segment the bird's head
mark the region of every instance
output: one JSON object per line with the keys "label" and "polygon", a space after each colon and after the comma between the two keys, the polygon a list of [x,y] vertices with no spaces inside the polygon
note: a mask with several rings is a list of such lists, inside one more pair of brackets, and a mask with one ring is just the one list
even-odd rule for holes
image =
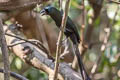
{"label": "bird's head", "polygon": [[57,9],[51,6],[48,6],[44,8],[40,11],[40,13],[42,16],[45,15],[50,15],[54,14],[54,13],[56,10]]}

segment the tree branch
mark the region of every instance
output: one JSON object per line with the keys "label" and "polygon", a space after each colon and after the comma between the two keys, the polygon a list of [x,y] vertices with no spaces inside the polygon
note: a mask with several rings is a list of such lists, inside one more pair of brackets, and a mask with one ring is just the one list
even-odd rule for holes
{"label": "tree branch", "polygon": [[9,74],[10,76],[9,72],[10,70],[9,59],[8,50],[6,42],[4,30],[3,29],[2,20],[0,18],[0,44],[2,52],[2,54],[4,65],[4,80],[10,80]]}
{"label": "tree branch", "polygon": [[[12,50],[16,56],[20,57],[24,62],[32,66],[45,72],[50,76],[48,77],[51,77],[51,73],[52,74],[54,70],[53,70],[55,65],[53,61],[50,59],[49,59],[47,54],[49,54],[45,52],[43,48],[41,49],[32,44],[28,42],[20,44],[19,44],[9,49]],[[67,63],[60,63],[59,69],[58,73],[59,71],[58,78],[60,80],[65,80],[63,79],[72,80],[82,80],[81,76],[80,74],[76,72],[72,69],[71,68]],[[6,34],[6,36],[7,44],[10,45],[18,43],[23,42],[23,40],[17,39],[16,38],[16,37],[7,36]],[[7,33],[16,35],[17,34],[13,33],[13,30],[12,31],[12,32],[8,30]],[[20,33],[19,36],[21,36]],[[11,28],[13,29],[14,29],[15,28]],[[5,26],[4,27],[5,29]]]}

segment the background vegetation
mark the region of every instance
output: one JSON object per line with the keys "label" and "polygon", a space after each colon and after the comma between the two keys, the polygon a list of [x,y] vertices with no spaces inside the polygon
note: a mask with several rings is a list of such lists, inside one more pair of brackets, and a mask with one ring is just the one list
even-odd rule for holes
{"label": "background vegetation", "polygon": [[[81,0],[71,0],[69,15],[77,27],[80,34],[83,40],[83,44],[87,45],[89,47],[84,49],[83,48],[83,53],[82,55],[83,61],[88,73],[93,79],[94,80],[119,80],[120,78],[120,4],[104,0],[84,0],[84,5],[84,7],[82,3],[83,1]],[[29,11],[25,11],[25,12],[18,15],[6,22],[6,24],[11,24],[11,23],[14,19],[23,25],[22,32],[25,34],[26,38],[32,39],[30,38],[32,38],[40,40],[44,45],[49,50],[54,57],[56,49],[56,44],[59,31],[54,22],[50,17],[46,16],[41,16],[37,13]],[[11,52],[9,52],[10,70],[23,75],[31,80],[48,80],[48,78],[47,74],[28,65],[23,62],[22,60],[17,57]],[[50,1],[46,3],[45,3],[41,6],[40,7],[38,11],[42,9],[45,6],[49,4],[59,9],[57,0],[53,0],[55,1]],[[66,55],[63,61],[70,63],[71,62],[73,58],[71,52],[67,55]],[[40,24],[42,24],[38,27],[36,27],[37,25],[35,20],[36,20],[35,14],[36,16],[37,14],[41,17],[40,20]],[[3,63],[1,51],[0,53],[0,68],[3,68]],[[3,74],[0,73],[0,80],[3,80]],[[96,70],[95,65],[97,65],[97,69]],[[11,78],[11,80],[16,80],[12,78]]]}

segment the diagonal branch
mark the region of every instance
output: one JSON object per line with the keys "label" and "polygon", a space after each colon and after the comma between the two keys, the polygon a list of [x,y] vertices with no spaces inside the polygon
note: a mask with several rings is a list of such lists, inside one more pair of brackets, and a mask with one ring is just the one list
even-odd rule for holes
{"label": "diagonal branch", "polygon": [[[5,33],[5,35],[9,36],[14,37],[20,40],[23,40],[22,43],[27,42],[31,44],[32,44],[38,48],[44,50],[46,53],[48,53],[47,49],[43,46],[42,43],[36,40],[27,40],[12,34],[9,34],[9,33]],[[15,43],[15,44],[10,45],[10,46],[13,46],[20,43]],[[23,41],[25,41],[23,42]],[[21,43],[21,42],[20,42]],[[9,46],[8,47],[9,47]]]}
{"label": "diagonal branch", "polygon": [[[43,51],[45,50],[40,49],[36,46],[28,42],[25,43],[19,44],[10,48],[11,52],[12,50],[14,54],[20,58],[26,63],[38,69],[43,71],[49,75],[49,79],[51,77],[51,73],[53,73],[55,64],[54,63],[51,59],[49,59],[47,54],[49,54]],[[67,63],[60,63],[59,65],[59,69],[58,73],[59,71],[58,78],[60,80],[65,80],[63,79],[70,80],[82,80],[82,78],[80,74],[76,72],[72,69],[71,68]],[[6,35],[7,44],[10,45],[22,42],[23,40],[18,39],[15,37]],[[13,34],[13,32],[9,31],[6,33]],[[19,36],[23,37],[22,36],[22,35],[19,34]],[[14,35],[16,36],[15,33]],[[5,26],[4,27],[5,29]]]}

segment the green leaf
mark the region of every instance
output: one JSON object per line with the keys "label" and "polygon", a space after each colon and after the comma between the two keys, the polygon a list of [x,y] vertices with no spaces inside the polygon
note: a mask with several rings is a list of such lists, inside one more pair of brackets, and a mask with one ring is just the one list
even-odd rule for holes
{"label": "green leaf", "polygon": [[16,68],[20,70],[22,67],[22,61],[18,58],[15,59],[15,64]]}

